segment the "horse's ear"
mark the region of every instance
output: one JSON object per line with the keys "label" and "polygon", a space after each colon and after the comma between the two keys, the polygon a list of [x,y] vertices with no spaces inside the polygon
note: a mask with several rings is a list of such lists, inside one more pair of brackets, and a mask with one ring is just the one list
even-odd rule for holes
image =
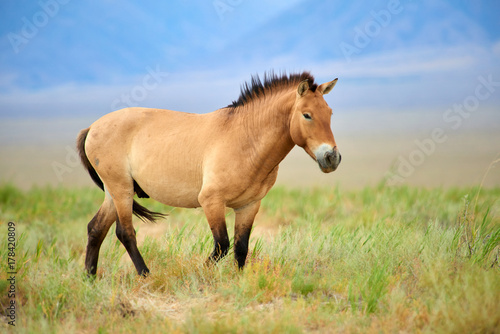
{"label": "horse's ear", "polygon": [[303,97],[309,89],[308,79],[301,81],[297,89],[297,96],[299,97]]}
{"label": "horse's ear", "polygon": [[317,89],[324,95],[329,93],[333,88],[336,84],[338,80],[338,78],[335,79],[329,82],[321,84]]}

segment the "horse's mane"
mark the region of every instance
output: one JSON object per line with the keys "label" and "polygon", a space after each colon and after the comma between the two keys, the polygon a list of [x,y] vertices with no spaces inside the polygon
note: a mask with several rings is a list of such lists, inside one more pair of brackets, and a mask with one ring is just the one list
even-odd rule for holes
{"label": "horse's mane", "polygon": [[281,89],[290,87],[290,85],[297,85],[304,80],[308,80],[310,90],[315,91],[317,87],[314,77],[309,72],[305,71],[301,73],[294,73],[287,75],[285,72],[276,74],[273,70],[269,72],[265,72],[263,82],[258,75],[252,75],[250,82],[246,82],[242,85],[241,85],[239,98],[226,107],[232,109],[243,106],[270,93]]}

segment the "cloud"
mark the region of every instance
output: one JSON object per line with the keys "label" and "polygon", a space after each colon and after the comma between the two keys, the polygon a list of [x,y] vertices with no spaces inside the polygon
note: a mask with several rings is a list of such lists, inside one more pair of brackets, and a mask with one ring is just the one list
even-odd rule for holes
{"label": "cloud", "polygon": [[345,76],[351,78],[393,78],[413,76],[413,77],[427,75],[441,75],[456,71],[463,73],[475,68],[479,65],[488,66],[482,62],[486,60],[490,61],[487,50],[473,45],[465,46],[457,47],[431,48],[405,49],[393,50],[361,56],[348,63],[344,60],[337,60],[320,62],[314,69],[316,71],[340,71]]}

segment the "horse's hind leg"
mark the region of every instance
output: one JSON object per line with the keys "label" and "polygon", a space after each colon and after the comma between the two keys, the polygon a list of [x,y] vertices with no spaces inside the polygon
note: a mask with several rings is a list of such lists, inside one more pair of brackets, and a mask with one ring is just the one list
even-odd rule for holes
{"label": "horse's hind leg", "polygon": [[107,194],[104,202],[97,213],[89,223],[87,228],[88,234],[88,241],[86,253],[85,266],[86,270],[89,275],[95,275],[97,271],[97,267],[100,247],[110,228],[117,218],[116,211],[114,207],[112,199]]}
{"label": "horse's hind leg", "polygon": [[117,237],[126,249],[139,275],[146,276],[150,272],[146,265],[141,254],[140,253],[137,246],[136,233],[132,223],[133,205],[133,191],[131,194],[119,199],[115,197],[114,201],[118,216],[116,230]]}
{"label": "horse's hind leg", "polygon": [[146,265],[138,249],[137,244],[136,237],[136,233],[132,225],[132,228],[124,227],[119,218],[117,221],[116,232],[117,237],[124,246],[132,260],[137,271],[139,275],[146,276],[149,274],[149,270]]}

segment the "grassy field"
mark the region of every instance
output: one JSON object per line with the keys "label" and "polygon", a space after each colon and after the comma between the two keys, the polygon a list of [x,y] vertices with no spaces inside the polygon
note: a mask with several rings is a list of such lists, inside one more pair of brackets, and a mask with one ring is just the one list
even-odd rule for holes
{"label": "grassy field", "polygon": [[[333,188],[295,190],[279,187],[272,190],[264,200],[253,231],[247,267],[239,272],[231,254],[217,266],[205,267],[204,262],[212,248],[212,238],[202,211],[172,208],[149,201],[142,201],[148,208],[169,213],[169,218],[154,225],[137,222],[140,249],[152,273],[147,279],[138,277],[124,248],[116,239],[113,227],[101,248],[97,278],[91,282],[82,271],[86,244],[86,225],[100,205],[103,195],[97,188],[70,189],[58,188],[41,188],[23,191],[9,185],[0,186],[0,238],[2,331],[34,333],[118,333],[122,332],[181,333],[406,333],[500,333],[500,189],[431,189],[381,186],[349,191]],[[15,222],[16,253],[15,298],[15,327],[9,326],[6,309],[9,304],[8,231],[9,222]],[[232,236],[234,214],[228,210],[229,229]]]}

